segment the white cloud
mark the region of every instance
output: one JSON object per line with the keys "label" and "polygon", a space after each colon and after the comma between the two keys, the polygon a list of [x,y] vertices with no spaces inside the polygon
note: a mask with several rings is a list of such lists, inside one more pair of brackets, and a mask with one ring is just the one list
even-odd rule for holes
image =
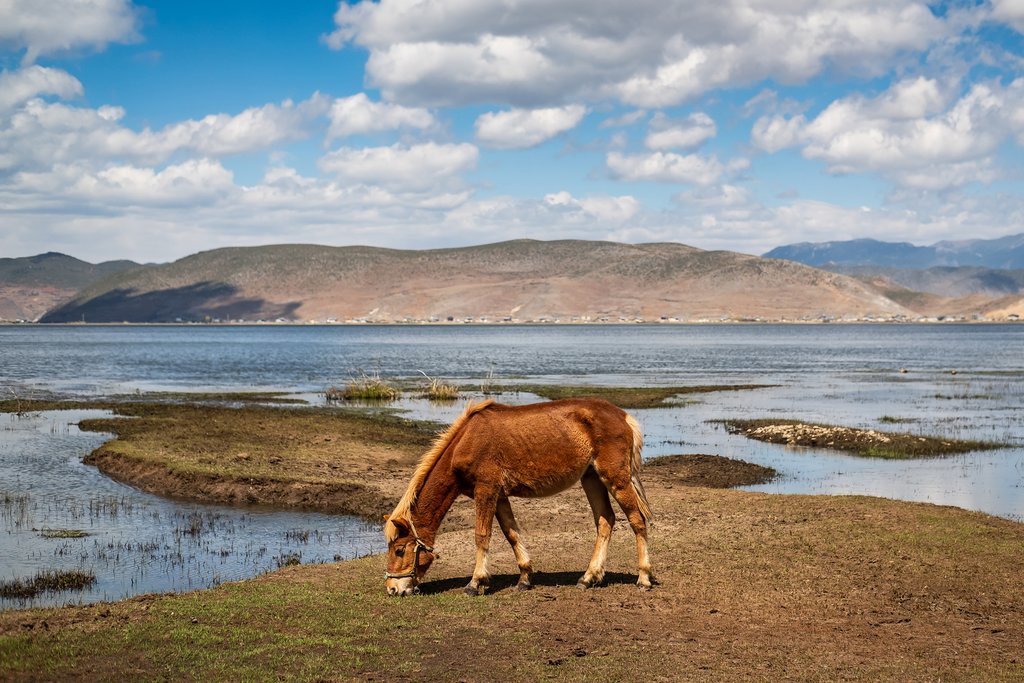
{"label": "white cloud", "polygon": [[782,149],[796,145],[801,141],[806,122],[805,116],[799,115],[788,118],[782,115],[773,115],[759,118],[752,127],[752,143],[759,149],[770,153],[774,153]]}
{"label": "white cloud", "polygon": [[354,135],[393,130],[405,127],[421,129],[430,128],[436,124],[434,117],[428,110],[421,108],[411,108],[393,104],[371,101],[364,92],[352,96],[335,100],[329,111],[330,124],[327,135],[327,141]]}
{"label": "white cloud", "polygon": [[566,191],[562,191],[546,195],[543,200],[545,204],[568,215],[573,215],[580,220],[594,220],[604,223],[624,223],[637,214],[641,207],[640,201],[630,195],[616,196],[594,196],[578,199]]}
{"label": "white cloud", "polygon": [[83,95],[83,87],[78,80],[66,72],[58,69],[37,66],[33,65],[13,72],[5,70],[0,73],[0,115],[31,99],[41,95],[54,95],[66,99]]}
{"label": "white cloud", "polygon": [[959,99],[951,103],[947,90],[934,80],[918,78],[901,81],[874,99],[855,95],[835,101],[815,118],[773,116],[760,118],[754,125],[752,139],[754,145],[771,153],[785,147],[801,145],[805,157],[824,161],[832,173],[854,173],[879,171],[903,186],[924,189],[941,189],[974,181],[989,181],[995,178],[994,157],[1003,141],[1014,135],[1024,136],[1024,79],[1018,79],[1005,87],[998,83],[976,83]]}
{"label": "white cloud", "polygon": [[651,149],[663,150],[668,149],[686,149],[696,147],[717,134],[717,130],[714,122],[708,115],[701,112],[692,114],[683,122],[670,120],[661,113],[656,114],[650,124],[650,129],[645,139],[645,146]]}
{"label": "white cloud", "polygon": [[142,205],[151,207],[190,206],[212,201],[237,189],[231,173],[217,162],[207,159],[196,159],[169,166],[159,171],[153,168],[123,165],[111,166],[95,172],[82,164],[65,165],[60,164],[45,172],[23,172],[15,175],[15,181],[19,190],[27,195],[36,195],[43,203],[69,201],[100,210],[108,206],[123,209]]}
{"label": "white cloud", "polygon": [[486,113],[477,118],[475,125],[476,137],[482,144],[499,149],[519,149],[532,147],[540,144],[559,134],[572,129],[581,122],[587,111],[582,105],[570,105],[565,107],[527,110],[515,109],[508,111]]}
{"label": "white cloud", "polygon": [[39,56],[86,48],[102,49],[111,42],[130,42],[138,39],[138,12],[130,0],[5,0],[0,3],[0,46],[10,49],[25,50],[23,63],[33,64]]}
{"label": "white cloud", "polygon": [[394,145],[385,147],[355,148],[342,148],[327,154],[320,160],[319,165],[322,171],[332,174],[344,182],[368,184],[407,191],[425,191],[454,179],[458,180],[458,175],[474,168],[478,158],[478,149],[469,143],[453,144],[439,144],[430,142],[411,146]]}
{"label": "white cloud", "polygon": [[599,124],[600,129],[619,127],[627,127],[636,124],[647,116],[646,110],[635,110],[619,116],[606,119]]}
{"label": "white cloud", "polygon": [[660,152],[630,155],[612,151],[606,156],[606,163],[613,176],[619,179],[631,181],[652,181],[706,185],[714,182],[722,175],[723,169],[721,164],[716,158]]}
{"label": "white cloud", "polygon": [[923,50],[956,30],[951,19],[939,18],[920,0],[861,0],[831,3],[767,3],[754,0],[733,0],[723,3],[695,3],[688,0],[636,0],[628,4],[615,0],[526,0],[502,4],[500,12],[483,0],[394,1],[377,3],[364,0],[355,4],[341,3],[335,15],[336,30],[326,40],[332,48],[355,44],[368,48],[367,79],[390,100],[441,105],[500,102],[519,107],[536,108],[611,96],[638,107],[658,108],[678,104],[715,88],[751,84],[767,78],[786,83],[803,82],[831,67],[865,76],[883,73],[900,53]]}
{"label": "white cloud", "polygon": [[1024,3],[1020,0],[992,0],[991,5],[992,10],[991,13],[992,18],[998,21],[1007,23],[1019,32],[1024,33]]}
{"label": "white cloud", "polygon": [[[0,169],[38,170],[59,163],[75,163],[85,160],[95,164],[118,160],[135,163],[160,164],[177,152],[188,151],[204,156],[217,157],[264,149],[279,143],[303,138],[307,135],[309,121],[327,111],[329,99],[318,94],[299,104],[290,101],[250,108],[235,115],[215,114],[198,119],[178,122],[155,131],[147,128],[137,132],[120,124],[125,112],[119,107],[104,106],[97,109],[78,107],[32,99],[13,112],[6,121],[0,118]],[[74,92],[67,82],[62,84],[65,92]]]}

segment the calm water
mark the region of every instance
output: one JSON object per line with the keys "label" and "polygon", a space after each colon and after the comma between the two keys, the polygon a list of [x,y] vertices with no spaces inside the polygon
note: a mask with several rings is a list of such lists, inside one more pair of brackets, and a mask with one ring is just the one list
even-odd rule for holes
{"label": "calm water", "polygon": [[[396,377],[435,376],[471,384],[491,375],[509,386],[519,381],[636,385],[757,383],[777,386],[753,391],[708,393],[669,409],[633,411],[645,427],[648,457],[673,453],[713,453],[773,466],[782,473],[779,479],[755,489],[781,493],[858,493],[960,506],[1020,520],[1024,513],[1024,326],[759,325],[755,326],[442,327],[198,327],[0,327],[0,391],[26,396],[54,393],[90,396],[158,390],[282,390],[309,396],[366,371]],[[0,426],[0,501],[5,501],[0,551],[0,578],[31,575],[40,567],[92,567],[101,581],[85,599],[115,598],[135,593],[200,587],[273,569],[281,558],[300,552],[304,563],[377,550],[379,532],[347,518],[190,505],[155,498],[113,482],[79,461],[104,438],[79,432],[73,424],[83,416],[62,414],[26,419],[4,416]],[[863,427],[1005,441],[1011,449],[900,463],[869,460],[824,451],[764,444],[729,434],[707,420],[771,415]],[[400,405],[415,415],[447,422],[461,409],[407,400]],[[92,533],[83,539],[43,539],[44,528],[77,528]],[[536,399],[528,394],[507,394],[502,401],[523,402]],[[904,425],[884,425],[883,415],[911,421]]]}
{"label": "calm water", "polygon": [[[118,599],[141,593],[190,590],[248,577],[275,569],[293,558],[303,563],[328,561],[382,551],[380,529],[355,518],[303,512],[288,512],[203,505],[164,499],[113,481],[80,460],[108,437],[100,434],[80,432],[75,425],[79,420],[110,415],[102,411],[55,411],[21,417],[0,413],[0,581],[33,576],[42,569],[85,570],[96,574],[97,584],[83,593],[43,595],[29,601],[0,599],[0,608],[36,606]],[[81,538],[55,538],[64,529],[87,533]]]}

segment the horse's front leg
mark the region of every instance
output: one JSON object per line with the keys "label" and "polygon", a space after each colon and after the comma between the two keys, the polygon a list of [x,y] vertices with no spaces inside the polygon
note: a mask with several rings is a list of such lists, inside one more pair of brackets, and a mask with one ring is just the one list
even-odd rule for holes
{"label": "horse's front leg", "polygon": [[533,587],[530,580],[530,576],[532,572],[532,566],[528,552],[522,540],[522,536],[514,515],[508,498],[503,496],[498,500],[496,514],[499,524],[514,553],[520,572],[520,578],[517,586],[518,590],[528,590]]}
{"label": "horse's front leg", "polygon": [[480,595],[484,593],[490,582],[490,574],[488,568],[488,552],[494,518],[496,511],[499,495],[497,491],[486,491],[476,490],[474,494],[476,513],[475,535],[476,553],[475,565],[471,581],[467,585],[463,591],[468,595]]}

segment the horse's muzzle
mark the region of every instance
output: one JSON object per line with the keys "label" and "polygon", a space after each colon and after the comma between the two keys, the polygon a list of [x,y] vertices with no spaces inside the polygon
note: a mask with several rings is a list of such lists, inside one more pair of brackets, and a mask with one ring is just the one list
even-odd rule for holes
{"label": "horse's muzzle", "polygon": [[386,590],[389,595],[402,597],[419,593],[419,587],[410,579],[391,579],[386,582]]}

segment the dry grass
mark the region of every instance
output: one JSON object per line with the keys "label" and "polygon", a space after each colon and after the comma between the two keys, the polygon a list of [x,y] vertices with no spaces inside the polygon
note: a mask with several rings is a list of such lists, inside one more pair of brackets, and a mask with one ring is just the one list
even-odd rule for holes
{"label": "dry grass", "polygon": [[459,399],[461,395],[457,385],[446,383],[439,378],[433,378],[421,371],[421,373],[426,379],[428,384],[423,393],[422,397],[432,401],[454,401]]}
{"label": "dry grass", "polygon": [[398,399],[401,395],[401,390],[376,375],[365,375],[365,374],[348,382],[343,388],[331,387],[324,391],[327,402],[340,401],[390,402]]}

